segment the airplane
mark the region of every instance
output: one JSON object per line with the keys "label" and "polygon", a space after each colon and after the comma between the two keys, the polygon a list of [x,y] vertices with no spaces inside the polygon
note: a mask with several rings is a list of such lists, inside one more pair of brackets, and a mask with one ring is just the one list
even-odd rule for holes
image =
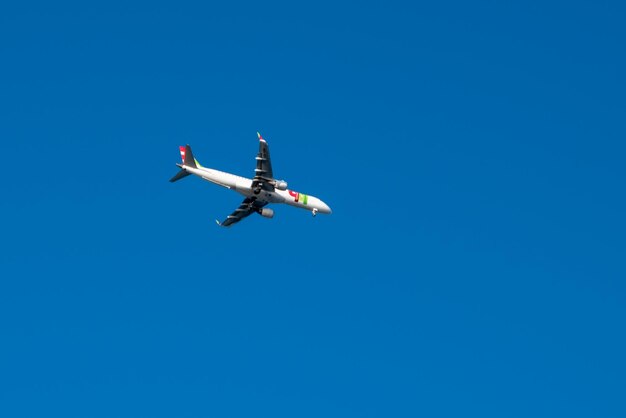
{"label": "airplane", "polygon": [[255,212],[266,218],[274,217],[274,211],[266,206],[271,203],[281,203],[311,211],[314,217],[317,213],[332,214],[330,207],[320,199],[316,197],[288,189],[288,184],[283,180],[274,179],[270,156],[269,147],[265,139],[257,132],[259,143],[259,149],[256,159],[255,175],[253,179],[246,178],[232,174],[201,166],[195,158],[189,145],[179,147],[182,160],[182,164],[175,164],[181,169],[169,182],[175,182],[192,174],[210,182],[237,192],[245,196],[244,200],[238,208],[222,222],[215,220],[218,225],[224,227],[229,227]]}

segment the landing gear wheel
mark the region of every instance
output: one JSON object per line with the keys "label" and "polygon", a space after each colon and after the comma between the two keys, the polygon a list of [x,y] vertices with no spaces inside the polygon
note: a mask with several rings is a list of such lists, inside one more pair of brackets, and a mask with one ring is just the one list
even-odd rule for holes
{"label": "landing gear wheel", "polygon": [[316,217],[315,216],[317,215],[318,209],[316,208],[315,207],[312,211],[312,216]]}

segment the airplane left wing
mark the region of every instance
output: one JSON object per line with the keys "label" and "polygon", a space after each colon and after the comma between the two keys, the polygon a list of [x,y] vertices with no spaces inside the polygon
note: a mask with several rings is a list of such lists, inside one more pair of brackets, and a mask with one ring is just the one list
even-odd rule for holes
{"label": "airplane left wing", "polygon": [[256,163],[255,176],[252,183],[252,188],[256,195],[262,190],[270,191],[274,191],[274,186],[273,184],[274,180],[268,144],[263,138],[260,133],[257,132],[259,140],[259,151],[256,158]]}
{"label": "airplane left wing", "polygon": [[219,226],[228,227],[240,221],[255,212],[258,212],[263,206],[267,205],[267,202],[261,201],[253,197],[246,197],[239,207],[230,215],[222,222],[216,221]]}

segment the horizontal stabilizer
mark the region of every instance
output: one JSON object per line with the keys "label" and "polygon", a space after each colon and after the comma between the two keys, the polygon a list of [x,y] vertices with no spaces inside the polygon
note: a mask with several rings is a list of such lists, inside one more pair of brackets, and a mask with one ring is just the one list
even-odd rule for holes
{"label": "horizontal stabilizer", "polygon": [[191,173],[185,170],[180,170],[180,171],[168,181],[173,182],[175,182],[190,175]]}

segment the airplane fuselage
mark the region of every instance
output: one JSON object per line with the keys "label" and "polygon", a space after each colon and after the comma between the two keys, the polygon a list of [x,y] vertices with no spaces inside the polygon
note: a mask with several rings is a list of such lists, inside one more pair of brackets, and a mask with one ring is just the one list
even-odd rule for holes
{"label": "airplane fuselage", "polygon": [[205,167],[193,167],[177,164],[180,168],[205,180],[235,191],[247,197],[255,197],[261,200],[271,203],[283,203],[292,206],[304,209],[317,213],[330,214],[331,210],[329,206],[320,199],[316,197],[288,189],[282,190],[276,188],[272,191],[261,190],[257,195],[252,188],[252,179],[239,176],[229,173]]}

